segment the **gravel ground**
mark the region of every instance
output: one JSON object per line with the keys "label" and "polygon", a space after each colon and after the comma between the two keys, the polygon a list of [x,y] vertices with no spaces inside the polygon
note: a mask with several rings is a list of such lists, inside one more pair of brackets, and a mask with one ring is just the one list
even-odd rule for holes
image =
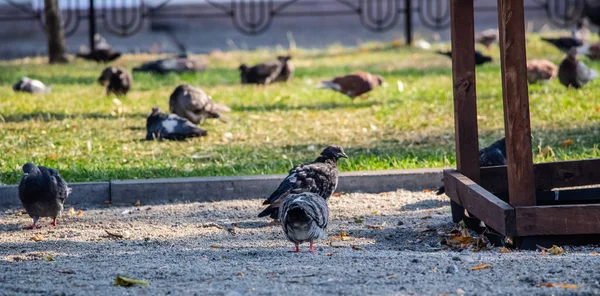
{"label": "gravel ground", "polygon": [[[216,202],[122,207],[85,208],[82,215],[64,215],[56,228],[47,226],[50,221],[44,218],[41,230],[20,230],[31,221],[13,209],[0,214],[0,295],[167,295],[282,295],[363,295],[367,294],[386,295],[497,295],[573,295],[600,294],[600,257],[591,252],[600,250],[596,247],[566,247],[567,254],[554,256],[532,251],[499,253],[499,248],[478,252],[456,249],[440,243],[442,235],[450,232],[454,226],[451,222],[448,199],[425,192],[400,191],[378,194],[346,194],[332,198],[329,203],[331,212],[328,238],[317,243],[317,253],[287,253],[294,247],[284,237],[280,227],[256,216],[262,207],[259,199]],[[117,275],[149,281],[149,286],[121,287],[112,285]],[[563,288],[538,286],[542,283],[560,283],[576,285]],[[491,269],[471,270],[474,265],[491,264]],[[343,239],[336,237],[342,230],[348,234]],[[38,242],[31,239],[36,235],[44,238]],[[107,231],[124,237],[110,236]]]}

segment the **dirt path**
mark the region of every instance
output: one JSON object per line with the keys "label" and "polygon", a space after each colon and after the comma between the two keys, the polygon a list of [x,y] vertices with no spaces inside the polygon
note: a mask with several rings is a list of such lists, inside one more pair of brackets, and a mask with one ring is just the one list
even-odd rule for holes
{"label": "dirt path", "polygon": [[[317,243],[318,254],[286,252],[294,246],[285,239],[280,227],[255,216],[262,209],[260,200],[246,200],[166,205],[143,205],[139,207],[84,208],[83,215],[64,215],[56,228],[47,227],[48,220],[42,220],[43,229],[32,231],[19,230],[30,222],[28,217],[10,211],[0,214],[0,295],[40,294],[45,295],[159,295],[314,295],[318,294],[337,295],[436,295],[449,294],[483,295],[500,294],[505,295],[600,294],[600,256],[592,254],[599,248],[565,248],[568,254],[561,256],[544,256],[538,252],[498,253],[498,248],[483,252],[460,251],[441,244],[440,234],[448,233],[452,229],[447,198],[421,192],[398,191],[380,194],[353,194],[332,197],[329,233],[335,247],[330,246],[328,239]],[[125,288],[112,285],[117,275],[150,281],[150,286]],[[575,289],[537,287],[541,282],[573,284]],[[472,271],[471,267],[485,263],[493,265],[488,269]],[[342,231],[348,232],[345,241],[335,237]],[[127,237],[122,239],[107,234],[106,230]],[[45,239],[37,243],[31,239],[35,234]],[[48,261],[50,255],[55,261]]]}

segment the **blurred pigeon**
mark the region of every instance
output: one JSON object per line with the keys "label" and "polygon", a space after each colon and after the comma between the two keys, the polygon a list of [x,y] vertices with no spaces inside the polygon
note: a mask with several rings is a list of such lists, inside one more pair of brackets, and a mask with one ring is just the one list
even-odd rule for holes
{"label": "blurred pigeon", "polygon": [[489,50],[492,44],[495,43],[499,42],[499,33],[498,29],[487,29],[475,35],[475,41],[478,43],[483,45]]}
{"label": "blurred pigeon", "polygon": [[579,88],[598,77],[598,73],[596,70],[589,68],[582,62],[577,60],[576,56],[577,52],[575,48],[573,48],[568,51],[567,56],[562,62],[559,67],[558,76],[560,83],[567,87]]}
{"label": "blurred pigeon", "polygon": [[331,89],[346,95],[352,99],[358,96],[361,96],[383,84],[383,77],[379,75],[375,75],[367,72],[355,72],[348,75],[335,77],[334,79],[326,81],[322,81],[320,86],[317,87],[320,88]]}
{"label": "blurred pigeon", "polygon": [[[479,151],[479,163],[480,167],[486,167],[493,166],[506,165],[506,148],[505,137],[495,142],[489,146],[484,148]],[[436,193],[438,195],[445,193],[445,186],[441,186]]]}
{"label": "blurred pigeon", "polygon": [[589,39],[591,34],[589,20],[585,17],[584,17],[577,20],[576,27],[572,32],[572,36],[575,38],[582,40],[583,42],[587,42]]}
{"label": "blurred pigeon", "polygon": [[161,140],[165,139],[170,140],[177,140],[179,141],[194,137],[207,136],[207,131],[200,129],[195,125],[186,119],[174,114],[170,114],[168,115],[161,112],[158,107],[155,107],[147,119],[146,127],[147,131],[146,140]]}
{"label": "blurred pigeon", "polygon": [[595,43],[591,44],[587,47],[587,51],[584,54],[588,57],[593,60],[599,60],[600,58],[600,42]]}
{"label": "blurred pigeon", "polygon": [[342,147],[336,146],[329,146],[322,151],[320,156],[315,161],[299,165],[291,169],[288,175],[271,196],[264,201],[263,205],[270,205],[257,216],[259,217],[269,216],[275,220],[278,216],[278,209],[282,201],[287,195],[305,192],[310,192],[315,193],[327,200],[336,189],[338,181],[337,159],[342,158],[348,158]]}
{"label": "blurred pigeon", "polygon": [[26,163],[22,168],[24,175],[21,180],[19,186],[19,197],[23,206],[29,215],[33,220],[33,224],[25,229],[33,229],[40,228],[37,224],[38,219],[42,217],[49,217],[53,219],[52,225],[56,227],[56,219],[60,214],[64,207],[64,202],[71,192],[66,183],[55,169],[38,166],[32,163]]}
{"label": "blurred pigeon", "polygon": [[578,38],[570,37],[562,37],[558,38],[542,38],[540,39],[551,44],[558,48],[560,50],[564,52],[566,52],[573,47],[578,48],[583,46],[584,45],[582,40]]}
{"label": "blurred pigeon", "polygon": [[276,61],[259,64],[249,68],[245,63],[239,66],[241,81],[242,84],[268,84],[281,81],[288,81],[292,76],[295,68],[289,61],[292,56],[279,56]]}
{"label": "blurred pigeon", "polygon": [[529,84],[534,84],[538,82],[542,82],[543,83],[547,82],[555,77],[558,71],[558,67],[550,61],[545,59],[538,59],[534,60],[527,61],[527,76]]}
{"label": "blurred pigeon", "polygon": [[283,230],[287,238],[295,244],[295,250],[291,252],[300,252],[299,245],[308,241],[310,244],[309,252],[314,253],[313,242],[326,236],[325,230],[328,223],[329,212],[326,200],[317,194],[310,192],[305,192],[297,194],[291,194],[286,197],[281,204],[281,208],[279,212],[279,219]]}
{"label": "blurred pigeon", "polygon": [[111,46],[104,37],[103,38],[100,34],[96,33],[94,36],[94,48],[97,50],[109,50],[112,48]]}
{"label": "blurred pigeon", "polygon": [[134,72],[141,72],[163,74],[172,73],[197,72],[205,70],[207,65],[203,62],[193,59],[189,58],[185,53],[173,58],[160,59],[142,64],[141,66],[133,69]]}
{"label": "blurred pigeon", "polygon": [[194,124],[198,124],[209,118],[217,118],[226,123],[226,119],[221,114],[221,112],[228,112],[232,110],[224,105],[214,102],[211,96],[209,96],[199,88],[196,88],[186,84],[177,87],[171,95],[169,103],[171,112],[176,114],[181,117],[186,118]]}
{"label": "blurred pigeon", "polygon": [[[480,51],[475,50],[475,64],[477,65],[481,65],[490,62],[494,61],[493,60],[491,57],[483,55]],[[452,52],[450,51],[437,51],[438,54],[444,55],[449,57],[452,58]]]}
{"label": "blurred pigeon", "polygon": [[86,53],[78,53],[76,56],[83,59],[100,63],[100,62],[105,63],[116,60],[117,59],[121,56],[120,52],[113,51],[113,50],[109,48],[110,49],[96,49],[90,52]]}
{"label": "blurred pigeon", "polygon": [[13,87],[14,92],[25,92],[35,94],[46,94],[51,92],[52,86],[46,87],[41,81],[32,79],[28,77],[22,77]]}
{"label": "blurred pigeon", "polygon": [[131,73],[125,69],[119,67],[113,66],[105,68],[98,79],[98,82],[102,85],[106,87],[106,91],[107,95],[111,93],[118,95],[126,95],[132,86],[133,80]]}

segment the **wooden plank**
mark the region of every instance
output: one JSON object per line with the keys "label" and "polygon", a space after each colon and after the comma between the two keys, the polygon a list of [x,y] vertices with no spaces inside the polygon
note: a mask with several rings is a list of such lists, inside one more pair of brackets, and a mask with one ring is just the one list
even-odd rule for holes
{"label": "wooden plank", "polygon": [[[583,186],[600,184],[600,159],[590,159],[586,160],[567,161],[544,163],[534,164],[533,168],[534,172],[535,186],[535,191],[547,191],[556,188]],[[481,180],[480,185],[492,193],[500,194],[508,192],[507,183],[508,178],[506,166],[498,166],[496,167],[487,167],[481,168]]]}
{"label": "wooden plank", "polygon": [[454,201],[459,204],[491,228],[504,235],[512,237],[516,234],[515,227],[515,217],[514,208],[507,203],[501,200],[462,174],[455,170],[444,170],[444,183],[446,190],[446,194]]}
{"label": "wooden plank", "polygon": [[510,204],[514,206],[528,206],[535,205],[535,195],[531,140],[531,133],[526,65],[524,10],[523,0],[498,0],[498,14],[501,54],[505,130],[507,154],[508,182]]}
{"label": "wooden plank", "polygon": [[591,234],[600,234],[600,205],[596,204],[586,204],[582,205],[539,206],[523,207],[515,207],[516,214],[517,230],[518,236],[549,235],[568,235]]}
{"label": "wooden plank", "polygon": [[[479,182],[478,135],[476,98],[474,49],[474,6],[473,1],[455,0],[450,0],[451,35],[453,86],[455,132],[456,160],[458,170],[475,182]],[[463,219],[464,209],[452,200],[451,205],[453,221],[458,222]]]}

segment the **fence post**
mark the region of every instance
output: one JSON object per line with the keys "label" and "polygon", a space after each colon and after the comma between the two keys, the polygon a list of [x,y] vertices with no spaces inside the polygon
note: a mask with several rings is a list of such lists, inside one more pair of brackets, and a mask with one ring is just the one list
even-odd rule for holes
{"label": "fence post", "polygon": [[405,26],[406,44],[411,46],[413,39],[412,16],[412,0],[405,0]]}
{"label": "fence post", "polygon": [[89,34],[90,50],[93,51],[95,50],[95,44],[94,37],[96,33],[96,24],[95,13],[94,0],[89,0],[89,20],[88,18],[89,24]]}

